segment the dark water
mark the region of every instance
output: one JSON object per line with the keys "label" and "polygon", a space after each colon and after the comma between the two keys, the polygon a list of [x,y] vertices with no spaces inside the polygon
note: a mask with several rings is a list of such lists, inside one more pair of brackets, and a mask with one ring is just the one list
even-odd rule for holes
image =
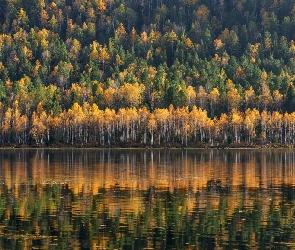
{"label": "dark water", "polygon": [[289,150],[98,150],[94,149],[82,150],[42,150],[0,150],[0,249],[295,249],[295,150]]}

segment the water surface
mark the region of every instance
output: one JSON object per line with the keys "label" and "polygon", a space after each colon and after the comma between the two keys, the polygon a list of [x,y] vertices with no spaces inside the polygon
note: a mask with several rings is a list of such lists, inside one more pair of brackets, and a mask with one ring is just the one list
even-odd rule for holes
{"label": "water surface", "polygon": [[2,149],[0,155],[0,249],[227,249],[295,249],[295,180],[294,167],[295,155],[293,149],[209,150],[176,150],[152,149],[146,150],[82,149]]}

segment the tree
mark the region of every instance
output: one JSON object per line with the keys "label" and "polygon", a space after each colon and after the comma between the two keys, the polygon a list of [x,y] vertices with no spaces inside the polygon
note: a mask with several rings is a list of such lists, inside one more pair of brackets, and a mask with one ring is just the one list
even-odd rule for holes
{"label": "tree", "polygon": [[200,108],[195,107],[197,106],[193,106],[193,108],[189,115],[190,127],[191,131],[194,135],[195,140],[197,140],[197,134],[201,135],[200,136],[200,141],[203,142],[205,138],[206,133],[205,135],[206,122],[208,118],[206,109],[205,111]]}
{"label": "tree", "polygon": [[114,135],[115,130],[115,126],[117,118],[117,116],[114,110],[112,109],[106,108],[104,112],[104,126],[105,130],[107,133],[107,141],[108,145],[111,145],[111,142]]}
{"label": "tree", "polygon": [[283,102],[283,96],[280,92],[279,90],[275,90],[274,92],[273,90],[273,109],[277,111],[281,111],[281,109]]}
{"label": "tree", "polygon": [[213,88],[211,92],[208,95],[208,97],[210,105],[210,112],[211,110],[210,115],[212,117],[214,117],[215,109],[216,106],[218,106],[220,99],[220,94],[218,88]]}
{"label": "tree", "polygon": [[24,144],[26,141],[26,134],[28,127],[29,124],[27,115],[22,115],[20,110],[19,109],[18,101],[16,100],[13,105],[12,117],[12,121],[11,128],[15,135],[15,137],[14,141],[20,144],[20,143]]}
{"label": "tree", "polygon": [[252,86],[250,86],[249,90],[245,90],[244,93],[244,101],[246,110],[248,108],[254,108],[256,106],[257,98],[255,94],[255,92]]}
{"label": "tree", "polygon": [[174,50],[174,42],[178,40],[178,36],[177,35],[174,31],[175,30],[171,30],[171,31],[166,33],[165,36],[167,40],[170,44],[171,45],[172,53]]}
{"label": "tree", "polygon": [[124,44],[127,38],[127,33],[123,24],[121,22],[118,27],[115,31],[116,38],[119,43]]}
{"label": "tree", "polygon": [[222,40],[220,39],[215,39],[214,42],[214,47],[216,52],[219,56],[223,54],[222,53],[224,52],[224,44]]}
{"label": "tree", "polygon": [[[104,111],[99,109],[97,105],[94,102],[91,107],[91,115],[90,124],[90,128],[93,132],[93,141],[95,142],[99,141],[100,144],[104,145]],[[92,138],[91,136],[90,138]]]}
{"label": "tree", "polygon": [[229,110],[234,109],[238,109],[240,106],[242,98],[240,95],[238,91],[235,87],[233,83],[229,78],[226,83],[227,91],[228,111]]}
{"label": "tree", "polygon": [[136,84],[123,83],[125,84],[121,86],[118,91],[118,98],[121,104],[125,105],[128,107],[137,107],[140,105],[143,98],[142,94],[143,95],[145,88],[143,84],[134,83]]}
{"label": "tree", "polygon": [[68,111],[67,113],[69,121],[70,131],[70,135],[72,146],[74,143],[75,142],[83,142],[82,138],[83,128],[83,124],[85,121],[85,115],[81,106],[76,102],[73,105]]}
{"label": "tree", "polygon": [[200,24],[201,30],[203,30],[206,26],[206,25],[208,22],[208,17],[210,13],[209,9],[203,4],[198,8],[198,10],[196,12],[196,17]]}
{"label": "tree", "polygon": [[32,137],[35,141],[37,146],[43,146],[45,142],[46,137],[46,135],[48,140],[49,138],[49,128],[47,125],[47,115],[45,111],[43,110],[42,103],[39,103],[36,111],[33,112],[32,117],[32,123],[30,131],[30,133]]}
{"label": "tree", "polygon": [[29,19],[29,18],[26,12],[23,8],[20,8],[19,12],[17,14],[17,24],[15,24],[19,27],[26,28],[28,27]]}
{"label": "tree", "polygon": [[103,0],[99,0],[97,4],[98,11],[101,13],[102,12],[106,11],[107,7],[106,5],[106,1]]}
{"label": "tree", "polygon": [[158,143],[160,146],[161,142],[161,137],[164,141],[165,144],[170,138],[169,139],[167,135],[168,129],[168,125],[169,111],[166,109],[161,109],[157,108],[153,113],[155,119],[157,124],[158,132]]}
{"label": "tree", "polygon": [[153,113],[151,114],[150,115],[148,121],[148,128],[151,135],[151,139],[150,142],[152,146],[154,143],[154,132],[156,129],[157,125],[155,117]]}
{"label": "tree", "polygon": [[217,121],[215,127],[216,133],[219,140],[223,143],[228,142],[229,137],[228,136],[229,118],[227,114],[223,113],[222,113],[220,117]]}
{"label": "tree", "polygon": [[222,41],[229,50],[231,54],[236,54],[238,52],[239,40],[238,36],[234,30],[229,31],[226,27],[220,36],[221,41]]}
{"label": "tree", "polygon": [[59,30],[59,24],[58,19],[54,16],[56,15],[52,15],[51,19],[49,21],[49,25],[50,29],[54,32],[58,32]]}
{"label": "tree", "polygon": [[190,108],[194,107],[192,106],[195,105],[196,97],[197,95],[195,90],[192,86],[188,86],[186,91],[187,93],[186,97],[187,99],[187,104]]}
{"label": "tree", "polygon": [[263,110],[260,115],[261,115],[261,132],[260,136],[262,141],[263,142],[265,143],[268,138],[268,130],[269,122],[271,118],[271,117],[270,113],[265,110]]}
{"label": "tree", "polygon": [[49,17],[49,16],[46,10],[43,9],[42,11],[41,9],[40,18],[41,27],[46,27],[48,23]]}
{"label": "tree", "polygon": [[258,57],[260,43],[255,43],[254,45],[250,45],[249,47],[250,59],[252,63],[255,63]]}
{"label": "tree", "polygon": [[107,49],[105,45],[104,47],[99,50],[98,53],[98,62],[102,63],[102,69],[105,70],[105,66],[106,62],[108,62],[110,60],[110,56],[108,52],[107,53]]}
{"label": "tree", "polygon": [[272,41],[270,32],[266,31],[265,33],[264,42],[264,49],[266,53],[271,53],[272,49]]}
{"label": "tree", "polygon": [[80,58],[79,57],[81,50],[81,44],[78,40],[74,38],[71,42],[71,48],[70,46],[69,56],[72,61],[76,61]]}
{"label": "tree", "polygon": [[236,143],[240,143],[241,141],[241,132],[244,119],[243,118],[242,113],[236,110],[237,109],[232,109],[231,112],[231,120],[230,122],[233,129],[234,136],[234,140]]}
{"label": "tree", "polygon": [[5,138],[8,143],[12,142],[11,141],[11,134],[12,118],[12,109],[10,108],[8,108],[5,112],[3,121],[1,122],[2,124],[1,131],[2,129],[2,137],[4,142]]}
{"label": "tree", "polygon": [[283,115],[278,112],[279,111],[275,111],[271,113],[271,118],[269,121],[268,127],[269,127],[271,138],[274,141],[272,142],[278,143],[278,142],[282,143],[283,141]]}
{"label": "tree", "polygon": [[267,73],[264,71],[263,70],[261,77],[261,85],[259,99],[260,104],[262,108],[262,109],[267,110],[268,107],[270,107],[270,105],[272,102],[272,98],[271,93],[269,87],[267,83],[268,77]]}
{"label": "tree", "polygon": [[146,107],[143,107],[138,110],[138,117],[139,115],[138,122],[138,129],[142,131],[143,137],[143,143],[146,144],[147,142],[147,137],[148,125],[150,113]]}
{"label": "tree", "polygon": [[294,111],[295,103],[295,89],[293,85],[293,83],[290,83],[288,87],[286,97],[284,103],[284,109],[288,112],[290,113]]}
{"label": "tree", "polygon": [[208,100],[208,95],[204,87],[200,85],[199,90],[197,93],[197,102],[198,106],[202,109],[206,109]]}
{"label": "tree", "polygon": [[111,108],[115,105],[116,99],[116,90],[114,88],[110,87],[103,92],[103,96],[105,104],[106,107]]}
{"label": "tree", "polygon": [[245,140],[249,143],[253,141],[253,140],[256,136],[256,126],[257,128],[259,121],[260,123],[260,114],[258,110],[256,109],[250,109],[248,108],[245,112],[244,126],[246,134],[245,136],[246,136]]}
{"label": "tree", "polygon": [[59,87],[67,89],[69,81],[69,79],[73,70],[73,67],[71,63],[60,61],[57,66],[55,66],[53,71],[52,74],[53,77],[56,81]]}
{"label": "tree", "polygon": [[130,42],[133,48],[134,48],[136,42],[139,37],[135,28],[133,27],[131,31],[130,38]]}

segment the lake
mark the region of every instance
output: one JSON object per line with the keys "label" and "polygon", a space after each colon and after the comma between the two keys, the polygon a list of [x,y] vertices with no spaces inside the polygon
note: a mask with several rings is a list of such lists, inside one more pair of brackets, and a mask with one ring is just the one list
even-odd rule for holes
{"label": "lake", "polygon": [[295,150],[289,149],[145,149],[1,149],[0,157],[0,249],[290,249],[295,248]]}

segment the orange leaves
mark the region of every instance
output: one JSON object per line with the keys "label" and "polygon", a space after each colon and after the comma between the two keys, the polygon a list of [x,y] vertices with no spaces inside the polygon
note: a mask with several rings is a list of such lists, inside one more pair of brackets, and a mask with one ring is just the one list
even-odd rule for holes
{"label": "orange leaves", "polygon": [[202,86],[200,86],[196,96],[198,105],[199,105],[201,109],[206,108],[208,100],[208,95],[204,87]]}
{"label": "orange leaves", "polygon": [[93,104],[91,107],[91,112],[90,110],[91,116],[90,122],[94,123],[93,124],[93,125],[97,124],[98,125],[103,123],[103,120],[104,114],[103,110],[100,110],[96,104]]}
{"label": "orange leaves", "polygon": [[156,120],[159,124],[166,124],[168,121],[169,115],[170,115],[168,110],[166,109],[158,109],[160,108],[156,109],[155,110],[153,113]]}
{"label": "orange leaves", "polygon": [[151,112],[145,107],[138,109],[134,107],[130,108],[121,108],[116,111],[109,108],[102,110],[95,104],[90,104],[86,102],[81,107],[78,103],[74,103],[72,107],[62,112],[58,115],[51,114],[49,115],[45,112],[40,102],[30,118],[22,114],[17,101],[13,104],[13,108],[9,108],[5,111],[1,108],[1,135],[7,138],[12,134],[20,141],[24,141],[26,131],[28,131],[38,146],[42,146],[45,142],[49,142],[52,136],[60,136],[59,140],[65,140],[65,142],[80,143],[88,142],[104,144],[106,138],[109,145],[115,142],[139,142],[154,144],[155,142],[160,145],[175,142],[179,142],[183,145],[188,145],[194,142],[209,142],[212,146],[216,143],[227,143],[232,136],[234,143],[246,142],[244,143],[252,143],[259,139],[276,142],[290,142],[294,141],[293,134],[295,127],[295,113],[287,114],[289,113],[282,114],[276,111],[272,112],[262,111],[261,113],[256,109],[252,109],[248,108],[245,112],[241,112],[235,109],[231,110],[229,115],[223,113],[218,117],[211,119],[208,115],[206,110],[193,106],[191,110],[187,107],[175,108],[171,105],[169,109],[163,108],[158,108]]}
{"label": "orange leaves", "polygon": [[49,19],[49,16],[46,10],[43,9],[40,14],[41,24],[43,26],[45,26],[47,23]]}
{"label": "orange leaves", "polygon": [[114,104],[115,100],[115,96],[116,90],[114,88],[110,87],[104,91],[103,95],[105,102],[106,106],[108,107],[112,107]]}
{"label": "orange leaves", "polygon": [[103,0],[99,0],[97,6],[97,7],[99,11],[99,12],[103,12],[107,9],[106,4],[107,3]]}
{"label": "orange leaves", "polygon": [[66,87],[67,89],[67,82],[73,69],[73,67],[71,63],[70,62],[66,62],[60,61],[54,68],[52,75],[56,80],[60,87]]}
{"label": "orange leaves", "polygon": [[240,131],[242,127],[243,118],[242,113],[236,110],[237,109],[232,109],[231,114],[231,123],[233,127],[234,133],[235,142],[238,142],[239,144],[241,136]]}
{"label": "orange leaves", "polygon": [[208,119],[207,112],[206,110],[202,110],[201,108],[197,108],[196,106],[193,106],[193,108],[191,112],[189,114],[189,123],[191,124],[190,126],[192,130],[196,135],[196,131],[198,131],[200,132],[201,140],[202,142],[205,137],[205,127],[207,119]]}
{"label": "orange leaves", "polygon": [[104,123],[107,129],[107,130],[111,129],[111,126],[116,122],[117,116],[115,110],[107,108],[106,108],[104,112]]}
{"label": "orange leaves", "polygon": [[98,43],[99,42],[94,41],[92,45],[90,46],[92,49],[92,50],[89,56],[91,61],[96,61],[102,64],[102,67],[104,71],[104,69],[106,62],[107,62],[111,59],[107,47],[105,45],[103,46]]}
{"label": "orange leaves", "polygon": [[192,49],[194,45],[191,39],[190,38],[186,38],[185,41],[185,45],[187,49]]}
{"label": "orange leaves", "polygon": [[234,86],[233,82],[229,79],[228,79],[226,83],[227,89],[228,89],[227,96],[228,104],[231,110],[233,108],[238,108],[240,104],[242,99],[238,91]]}
{"label": "orange leaves", "polygon": [[256,99],[255,91],[253,89],[251,85],[249,89],[250,90],[245,90],[244,95],[244,96],[246,107],[253,105],[255,103]]}
{"label": "orange leaves", "polygon": [[81,50],[81,44],[77,39],[73,39],[71,42],[72,44],[70,48],[70,54],[69,52],[70,57],[73,61],[77,60],[80,52]]}
{"label": "orange leaves", "polygon": [[178,37],[174,30],[170,30],[172,31],[166,33],[165,36],[169,42],[173,44],[174,41],[177,41]]}
{"label": "orange leaves", "polygon": [[115,34],[117,35],[121,42],[122,41],[125,39],[126,39],[127,33],[125,28],[123,24],[121,23],[120,23],[118,28],[115,30]]}
{"label": "orange leaves", "polygon": [[246,79],[246,75],[241,67],[239,66],[236,70],[235,74],[234,75],[234,79]]}
{"label": "orange leaves", "polygon": [[186,92],[187,90],[187,96],[186,94],[187,99],[187,103],[189,107],[192,107],[195,102],[196,98],[197,95],[195,90],[192,86],[188,86]]}
{"label": "orange leaves", "polygon": [[12,120],[12,109],[10,108],[8,108],[5,113],[4,120],[2,123],[2,130],[5,134],[6,133],[10,132]]}
{"label": "orange leaves", "polygon": [[214,46],[216,51],[217,51],[224,47],[224,44],[221,39],[215,39],[214,42]]}
{"label": "orange leaves", "polygon": [[41,41],[43,39],[47,39],[49,35],[50,31],[43,28],[43,29],[38,31],[36,35],[36,39],[39,41]]}
{"label": "orange leaves", "polygon": [[232,117],[231,122],[234,126],[238,126],[242,125],[243,119],[242,114],[236,110],[234,109],[233,108],[231,115]]}
{"label": "orange leaves", "polygon": [[202,4],[198,9],[196,12],[197,19],[201,22],[199,23],[203,23],[208,21],[208,17],[210,13],[209,9],[204,5]]}
{"label": "orange leaves", "polygon": [[32,117],[32,123],[30,131],[31,136],[35,139],[37,145],[43,145],[46,134],[46,130],[50,128],[47,127],[47,115],[45,111],[43,110],[42,103],[39,103],[36,111],[33,112]]}
{"label": "orange leaves", "polygon": [[68,110],[68,114],[70,122],[73,126],[77,126],[82,125],[82,124],[84,121],[85,120],[84,113],[81,106],[77,103],[74,103],[72,107]]}
{"label": "orange leaves", "polygon": [[250,45],[249,51],[250,53],[250,57],[254,59],[255,60],[258,56],[259,49],[260,43],[255,43],[254,45]]}
{"label": "orange leaves", "polygon": [[93,48],[89,56],[90,56],[90,60],[93,61],[100,59],[99,58],[99,54],[96,48],[97,47]]}
{"label": "orange leaves", "polygon": [[142,84],[137,84],[139,83],[132,84],[126,83],[120,87],[118,91],[118,96],[119,100],[121,100],[125,102],[125,106],[126,105],[129,107],[138,107],[142,100],[143,96],[142,96],[145,89],[145,86]]}
{"label": "orange leaves", "polygon": [[217,102],[218,104],[220,98],[220,94],[218,88],[213,88],[209,94],[208,93],[208,97],[210,101],[211,110],[213,107],[213,106],[217,105]]}
{"label": "orange leaves", "polygon": [[28,16],[23,8],[21,8],[17,14],[17,19],[19,23],[19,25],[28,25],[26,24],[30,21],[29,20]]}
{"label": "orange leaves", "polygon": [[8,46],[6,47],[10,47],[13,41],[13,37],[12,39],[11,35],[4,34],[0,34],[0,49],[1,51],[4,47]]}
{"label": "orange leaves", "polygon": [[133,26],[130,36],[130,42],[132,45],[133,47],[138,37],[138,35],[136,30]]}
{"label": "orange leaves", "polygon": [[259,111],[255,109],[251,110],[252,109],[247,109],[245,113],[244,124],[245,131],[247,134],[248,138],[248,142],[249,142],[256,136],[256,132],[255,129],[258,124],[260,120],[260,115]]}

